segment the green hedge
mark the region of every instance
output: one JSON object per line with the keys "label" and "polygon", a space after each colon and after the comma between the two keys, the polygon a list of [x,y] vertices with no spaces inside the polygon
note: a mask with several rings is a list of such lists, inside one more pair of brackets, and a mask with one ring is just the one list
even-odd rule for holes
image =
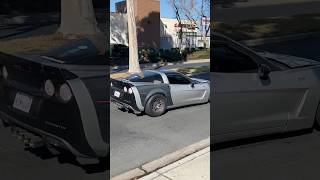
{"label": "green hedge", "polygon": [[[160,49],[159,53],[157,50],[150,48],[141,48],[143,49],[139,49],[139,55],[140,63],[147,63],[166,62],[172,62],[183,61],[187,60],[188,55],[193,54],[191,53],[197,52],[203,50],[200,48],[188,48],[184,50],[180,53],[180,52],[179,48],[165,49]],[[129,55],[129,49],[127,46],[121,45],[113,45],[111,48],[111,56],[117,59],[128,59]]]}

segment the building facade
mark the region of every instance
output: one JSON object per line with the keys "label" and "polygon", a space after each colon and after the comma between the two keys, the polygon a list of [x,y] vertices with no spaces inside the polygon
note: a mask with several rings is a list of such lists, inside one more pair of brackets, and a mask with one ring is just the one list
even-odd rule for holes
{"label": "building facade", "polygon": [[[205,42],[208,49],[210,46],[210,32],[208,32],[208,36],[204,39],[202,35],[203,34],[198,24],[193,23],[188,20],[182,20],[180,25],[176,18],[160,18],[160,0],[135,0],[135,9],[137,28],[138,44],[139,48],[152,48],[156,50],[163,49],[179,48],[181,43],[181,48],[194,47],[203,47]],[[128,37],[126,9],[126,4],[125,0],[120,2],[116,3],[116,12],[110,14],[110,40],[111,44],[119,44],[128,45]],[[179,31],[182,26],[182,43],[179,37]]]}
{"label": "building facade", "polygon": [[[204,42],[206,39],[207,47],[208,49],[210,46],[210,32],[208,32],[208,36],[204,39],[204,38],[198,24],[192,22],[188,20],[181,20],[181,24],[179,24],[178,20],[173,18],[161,18],[160,27],[160,47],[163,49],[177,48],[181,46],[182,49],[192,47],[190,48],[202,47],[204,46]],[[181,39],[179,37],[179,33],[181,28],[182,28],[182,32]]]}
{"label": "building facade", "polygon": [[[160,0],[135,0],[134,3],[134,7],[137,26],[137,34],[138,46],[144,48],[152,48],[158,50],[159,50],[160,46],[160,28],[159,30],[160,22]],[[116,13],[123,14],[127,13],[126,12],[126,1],[123,1],[116,3]]]}

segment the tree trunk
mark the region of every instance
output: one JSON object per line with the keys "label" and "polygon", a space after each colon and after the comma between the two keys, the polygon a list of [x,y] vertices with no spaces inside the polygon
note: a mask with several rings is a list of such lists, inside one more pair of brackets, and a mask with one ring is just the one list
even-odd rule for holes
{"label": "tree trunk", "polygon": [[206,33],[204,33],[203,38],[203,46],[206,51],[207,46],[207,42]]}
{"label": "tree trunk", "polygon": [[138,49],[137,36],[136,27],[136,23],[134,9],[134,0],[126,0],[127,12],[128,25],[129,43],[129,73],[141,73],[140,65],[139,64]]}
{"label": "tree trunk", "polygon": [[57,31],[61,33],[65,36],[64,37],[70,38],[80,36],[88,35],[92,35],[96,34],[100,32],[97,26],[97,22],[95,16],[93,5],[91,0],[61,0],[61,22],[60,27]]}

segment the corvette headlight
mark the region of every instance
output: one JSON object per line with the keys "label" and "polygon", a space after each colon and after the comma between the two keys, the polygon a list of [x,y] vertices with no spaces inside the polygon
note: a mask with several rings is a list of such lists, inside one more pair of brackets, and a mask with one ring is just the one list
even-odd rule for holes
{"label": "corvette headlight", "polygon": [[132,94],[133,92],[132,88],[129,88],[128,91],[129,94]]}
{"label": "corvette headlight", "polygon": [[47,81],[46,79],[44,86],[45,92],[48,96],[52,97],[55,93],[55,87],[53,83],[49,78]]}
{"label": "corvette headlight", "polygon": [[61,99],[62,100],[65,102],[67,102],[71,100],[72,96],[72,92],[69,86],[65,83],[64,84],[60,86],[59,92],[59,96]]}
{"label": "corvette headlight", "polygon": [[4,65],[2,68],[2,76],[6,81],[8,77],[8,72],[6,67]]}
{"label": "corvette headlight", "polygon": [[128,91],[127,87],[124,87],[124,92],[127,92]]}

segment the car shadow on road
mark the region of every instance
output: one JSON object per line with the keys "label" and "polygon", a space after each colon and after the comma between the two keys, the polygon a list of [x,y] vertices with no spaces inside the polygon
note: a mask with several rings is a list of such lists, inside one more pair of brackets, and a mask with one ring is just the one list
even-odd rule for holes
{"label": "car shadow on road", "polygon": [[41,147],[37,148],[27,149],[25,150],[33,154],[43,160],[47,160],[55,158],[57,158],[57,161],[61,164],[69,164],[82,168],[87,174],[102,173],[107,171],[110,170],[110,165],[109,160],[110,162],[110,157],[103,159],[98,162],[85,164],[79,163],[79,162],[75,156],[69,152],[62,150],[60,150],[58,154],[54,154],[46,148],[44,147]]}
{"label": "car shadow on road", "polygon": [[[162,115],[167,115],[170,111],[180,109],[186,108],[193,107],[201,105],[209,104],[211,102],[207,102],[203,103],[189,105],[181,106],[173,108],[167,109],[165,113]],[[140,116],[148,116],[147,114],[143,112],[137,113],[136,113],[133,111],[129,109],[129,110],[124,109],[122,108],[118,108],[119,111],[126,112],[130,114],[131,114],[135,115],[139,117]]]}
{"label": "car shadow on road", "polygon": [[[241,147],[239,146],[247,145],[264,142],[273,140],[284,139],[288,138],[293,137],[304,135],[310,133],[312,133],[314,129],[312,128],[309,129],[299,130],[291,132],[281,133],[268,135],[264,135],[260,136],[247,138],[238,140],[229,141],[215,144],[211,144],[211,151],[216,151],[225,149],[230,148]],[[212,140],[215,137],[211,137]]]}

